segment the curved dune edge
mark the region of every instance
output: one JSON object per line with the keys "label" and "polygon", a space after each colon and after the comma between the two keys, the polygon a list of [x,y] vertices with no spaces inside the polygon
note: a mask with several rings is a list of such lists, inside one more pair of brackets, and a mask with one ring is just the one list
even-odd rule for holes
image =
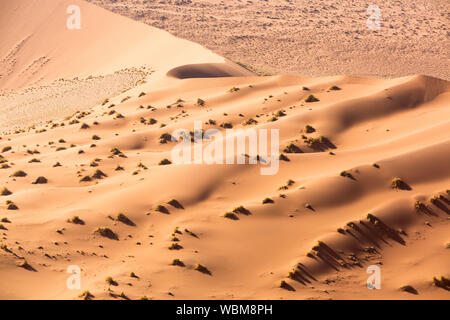
{"label": "curved dune edge", "polygon": [[167,72],[167,76],[172,77],[178,79],[201,78],[210,78],[229,77],[233,77],[254,76],[253,73],[237,65],[227,62],[228,63],[214,64],[193,64],[181,66],[175,68]]}
{"label": "curved dune edge", "polygon": [[[78,299],[83,290],[89,290],[96,299],[117,299],[122,291],[133,300],[145,295],[156,299],[175,298],[225,298],[318,299],[339,298],[448,299],[448,291],[432,284],[433,277],[449,276],[448,241],[450,188],[448,119],[450,115],[448,82],[422,76],[385,80],[350,77],[304,78],[292,76],[252,77],[176,79],[161,87],[131,91],[63,120],[1,136],[0,189],[6,188],[13,194],[0,196],[0,217],[5,217],[0,264],[1,298]],[[227,122],[238,128],[280,129],[280,149],[290,161],[280,161],[280,171],[274,176],[261,176],[258,165],[158,165],[162,159],[169,158],[175,142],[161,143],[161,135],[179,128],[192,129],[194,119],[202,120],[203,129],[215,128],[224,132],[220,124]],[[83,268],[82,289],[73,291],[66,288],[66,270],[69,265],[77,265]],[[381,266],[383,290],[368,290],[366,268],[372,264]],[[324,136],[329,143],[308,144],[302,135],[312,138]],[[109,275],[119,284],[108,291],[104,281]],[[391,185],[399,177],[409,188],[394,189]],[[301,149],[298,154],[283,151],[291,142]],[[379,228],[366,219],[369,212],[382,222]],[[235,211],[236,220],[224,218],[224,214],[240,207],[247,209]],[[414,287],[419,294],[411,294],[400,289],[405,284]],[[311,258],[305,256],[319,239],[321,243]],[[418,199],[429,209],[419,212],[414,208]],[[7,210],[6,200],[12,201],[19,210]],[[34,270],[17,266],[25,259]],[[312,94],[320,101],[309,103],[304,101]],[[13,177],[19,169],[27,173],[25,177]],[[205,266],[208,272],[195,270],[197,263]],[[307,124],[315,128],[313,133],[304,132]],[[184,266],[171,265],[174,259],[180,259]],[[271,198],[275,203],[262,204],[264,198]],[[39,177],[45,177],[46,183],[36,183]],[[245,125],[251,117],[258,122]],[[140,278],[129,278],[132,271]],[[108,227],[113,233],[101,233]],[[282,279],[287,285],[280,289]],[[341,227],[346,235],[336,231]],[[198,97],[205,103],[199,106]]]}

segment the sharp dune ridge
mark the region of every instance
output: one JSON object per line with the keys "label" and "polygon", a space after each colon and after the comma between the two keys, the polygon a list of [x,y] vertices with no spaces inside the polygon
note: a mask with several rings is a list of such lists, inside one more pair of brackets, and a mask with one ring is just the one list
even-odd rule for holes
{"label": "sharp dune ridge", "polygon": [[[450,81],[422,75],[386,79],[349,76],[305,77],[286,75],[260,77],[200,46],[80,1],[20,0],[0,2],[0,23],[15,31],[0,39],[1,109],[12,102],[16,103],[0,121],[0,299],[16,299],[174,299],[449,299],[449,291],[433,278],[450,277],[450,164]],[[280,151],[279,171],[273,175],[261,175],[262,159],[256,165],[172,164],[171,151],[177,143],[167,138],[177,129],[194,130],[194,120],[201,121],[203,130],[216,129],[225,134],[226,126],[235,129],[279,129]],[[66,6],[74,2],[82,7],[84,26],[73,35],[65,29]],[[382,290],[367,290],[367,266],[380,266]],[[81,288],[70,291],[66,285],[69,265],[81,268]],[[21,28],[12,27],[33,12],[37,13]],[[33,70],[41,55],[48,62]],[[411,285],[416,295],[401,289]],[[52,108],[44,107],[51,100]]]}

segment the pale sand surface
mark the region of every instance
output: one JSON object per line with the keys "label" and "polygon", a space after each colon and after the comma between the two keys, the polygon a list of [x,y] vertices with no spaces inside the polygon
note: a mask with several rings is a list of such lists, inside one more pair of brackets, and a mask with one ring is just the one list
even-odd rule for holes
{"label": "pale sand surface", "polygon": [[[51,40],[67,31],[59,29],[59,14],[70,1],[10,1],[0,0],[0,12],[15,17],[9,21],[13,35],[0,38],[0,60],[19,40],[30,36],[28,44],[15,54],[15,69],[0,79],[5,99],[21,103],[16,94],[24,92],[23,102],[15,107],[10,119],[30,125],[43,120],[39,112],[25,120],[19,115],[35,97],[56,103],[50,90],[69,90],[58,100],[69,107],[78,95],[81,105],[91,105],[65,119],[54,103],[45,116],[53,122],[0,135],[0,191],[6,187],[11,193],[0,196],[0,219],[4,218],[0,232],[0,299],[79,299],[82,292],[88,289],[95,299],[116,299],[146,297],[160,299],[450,299],[449,290],[433,284],[433,277],[450,277],[450,167],[450,82],[432,77],[417,75],[392,79],[371,79],[351,76],[305,77],[286,75],[257,77],[228,62],[202,47],[79,1],[86,13],[86,26],[96,21],[97,27],[79,31],[79,45],[72,47],[62,34],[58,43]],[[279,173],[267,176],[260,174],[261,165],[158,165],[163,158],[170,158],[175,142],[161,143],[161,135],[182,128],[193,130],[193,120],[202,120],[204,130],[213,128],[226,132],[220,125],[226,122],[237,128],[280,129],[280,149],[290,161],[280,161]],[[129,85],[129,77],[113,85],[116,78],[106,79],[117,71],[135,67],[150,71],[129,90],[116,94],[111,93]],[[19,77],[21,70],[47,49],[50,62],[34,75]],[[370,264],[381,267],[381,290],[368,290],[366,269]],[[81,267],[81,289],[69,290],[66,285],[67,268],[72,265]],[[130,36],[138,30],[143,34],[158,34],[159,50]],[[237,220],[227,219],[223,214],[243,205],[249,213],[236,213]],[[37,19],[21,28],[16,27],[32,9]],[[98,227],[111,228],[114,240],[96,233]],[[309,138],[327,137],[325,141],[309,147],[303,135]],[[293,142],[302,152],[289,154],[283,150]],[[393,178],[401,178],[408,187],[392,188]],[[98,91],[86,88],[90,74]],[[418,294],[401,291],[404,285],[411,285]],[[310,93],[318,98],[318,102],[304,102]],[[208,273],[195,270],[197,263],[206,266]],[[6,201],[12,201],[19,210],[8,210]],[[114,35],[101,28],[119,26]],[[98,49],[97,44],[106,45],[112,41],[106,52]],[[46,177],[47,183],[33,184],[38,177]],[[110,286],[104,281],[111,276],[116,283]],[[23,177],[13,176],[19,169],[27,174]],[[183,208],[167,203],[175,198]],[[174,259],[181,259],[182,266],[171,265]],[[114,155],[113,148],[118,148],[125,156]],[[96,102],[111,92],[106,103]],[[77,215],[82,223],[67,222]],[[257,120],[253,125],[243,125],[250,118]],[[174,54],[174,48],[182,48],[183,55]],[[305,125],[311,125],[315,131],[306,133]],[[94,177],[97,169],[104,173],[103,177]],[[167,212],[156,211],[159,205],[166,207]],[[130,221],[117,219],[122,212]],[[275,202],[262,204],[267,196]],[[205,100],[203,107],[196,102],[198,98]],[[36,101],[31,109],[43,108]],[[20,267],[25,259],[30,268]],[[80,182],[87,175],[92,181]],[[58,51],[61,45],[71,49]],[[329,90],[334,84],[341,90]],[[149,125],[151,117],[158,122]],[[344,170],[351,176],[340,176]],[[54,31],[49,39],[47,30]],[[279,288],[282,280],[287,286]]]}

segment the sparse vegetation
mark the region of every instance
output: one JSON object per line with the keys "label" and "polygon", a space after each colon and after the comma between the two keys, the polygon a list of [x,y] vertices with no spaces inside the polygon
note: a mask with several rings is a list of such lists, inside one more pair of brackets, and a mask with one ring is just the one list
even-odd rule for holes
{"label": "sparse vegetation", "polygon": [[78,217],[80,216],[75,216],[67,220],[70,223],[76,224],[83,225],[85,224],[83,220]]}
{"label": "sparse vegetation", "polygon": [[239,219],[235,213],[231,212],[227,212],[224,214],[224,218],[230,219],[233,220],[237,220]]}
{"label": "sparse vegetation", "polygon": [[117,234],[113,232],[110,228],[106,227],[100,227],[94,232],[104,237],[111,239],[118,240],[118,238]]}
{"label": "sparse vegetation", "polygon": [[171,265],[176,266],[184,266],[184,263],[179,259],[177,258],[173,260],[171,264]]}
{"label": "sparse vegetation", "polygon": [[166,207],[162,205],[158,205],[155,209],[155,211],[156,211],[167,214],[169,213],[169,211]]}
{"label": "sparse vegetation", "polygon": [[234,127],[233,126],[231,123],[225,122],[227,123],[223,123],[219,126],[226,129],[230,129]]}
{"label": "sparse vegetation", "polygon": [[193,269],[206,274],[211,274],[211,272],[207,269],[208,268],[200,264],[196,264]]}
{"label": "sparse vegetation", "polygon": [[410,188],[407,183],[402,180],[401,178],[397,177],[393,179],[392,180],[391,187],[394,189],[409,190]]}
{"label": "sparse vegetation", "polygon": [[6,200],[7,210],[17,210],[19,209],[17,205],[11,201],[9,199],[7,202]]}
{"label": "sparse vegetation", "polygon": [[176,243],[172,243],[168,248],[170,250],[179,250],[183,248],[182,246],[175,242]]}
{"label": "sparse vegetation", "polygon": [[263,204],[274,203],[274,201],[270,198],[265,198],[262,202]]}
{"label": "sparse vegetation", "polygon": [[450,291],[450,279],[447,278],[443,276],[441,276],[439,280],[437,277],[434,277],[433,280],[433,284],[436,286]]}
{"label": "sparse vegetation", "polygon": [[3,196],[7,196],[12,194],[12,192],[8,189],[5,187],[1,190],[1,193],[0,194]]}
{"label": "sparse vegetation", "polygon": [[202,106],[206,105],[205,104],[205,101],[203,99],[199,98],[197,100],[197,105]]}
{"label": "sparse vegetation", "polygon": [[307,133],[311,133],[315,132],[315,129],[310,125],[306,125],[304,128],[304,132]]}
{"label": "sparse vegetation", "polygon": [[279,160],[289,162],[287,161],[291,161],[290,160],[287,156],[282,153],[279,155]]}
{"label": "sparse vegetation", "polygon": [[46,178],[42,176],[38,177],[32,184],[44,184],[48,183],[48,182],[47,178]]}
{"label": "sparse vegetation", "polygon": [[292,143],[290,143],[283,151],[283,152],[290,153],[302,153],[302,151],[299,147]]}

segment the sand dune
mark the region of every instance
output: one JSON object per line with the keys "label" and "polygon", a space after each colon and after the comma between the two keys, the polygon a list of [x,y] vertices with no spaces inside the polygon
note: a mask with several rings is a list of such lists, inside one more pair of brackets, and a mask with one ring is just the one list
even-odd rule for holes
{"label": "sand dune", "polygon": [[[0,139],[0,229],[0,299],[82,299],[86,290],[96,299],[229,299],[449,299],[449,288],[432,278],[450,277],[450,169],[448,163],[450,155],[450,82],[422,75],[388,79],[372,79],[347,76],[308,78],[290,75],[258,77],[199,46],[80,2],[84,9],[100,23],[78,39],[81,49],[91,50],[89,58],[63,63],[80,52],[70,50],[55,51],[40,75],[19,78],[16,70],[0,80],[1,87],[10,90],[37,83],[59,89],[56,79],[95,75],[101,77],[129,68],[149,71],[133,87],[67,116],[45,108],[49,122],[33,126],[38,116],[17,117],[21,129],[4,129]],[[264,159],[253,165],[163,164],[177,143],[164,138],[180,128],[194,131],[194,120],[201,120],[203,130],[215,128],[224,134],[226,129],[279,129],[280,151],[284,156],[275,175],[261,175]],[[0,59],[25,35],[30,35],[27,51],[40,56],[46,48],[68,46],[70,41],[52,40],[45,32],[61,19],[55,10],[64,10],[67,1],[45,1],[36,15],[48,22],[40,26],[27,24],[20,36],[0,40]],[[37,1],[1,2],[2,16],[17,15],[8,22],[20,21],[28,10],[37,10]],[[381,268],[381,290],[368,290],[366,268],[372,264]],[[81,289],[69,290],[67,268],[72,265],[81,267]],[[167,45],[167,51],[155,53],[153,46],[136,41],[144,34]],[[16,68],[34,60],[35,56],[18,53]],[[21,101],[14,110],[26,110],[28,104]],[[34,88],[25,101],[38,97]]]}
{"label": "sand dune", "polygon": [[[450,80],[450,43],[448,23],[450,4],[447,0],[410,1],[404,0],[386,0],[382,2],[370,2],[359,0],[273,0],[267,1],[195,0],[173,1],[147,0],[122,1],[110,0],[87,0],[109,10],[167,31],[179,37],[199,43],[223,56],[251,67],[260,74],[275,73],[289,73],[307,76],[354,75],[372,77],[396,77],[423,74]],[[372,29],[367,27],[372,21],[374,11],[367,11],[371,5],[377,5],[380,11],[380,29]]]}

